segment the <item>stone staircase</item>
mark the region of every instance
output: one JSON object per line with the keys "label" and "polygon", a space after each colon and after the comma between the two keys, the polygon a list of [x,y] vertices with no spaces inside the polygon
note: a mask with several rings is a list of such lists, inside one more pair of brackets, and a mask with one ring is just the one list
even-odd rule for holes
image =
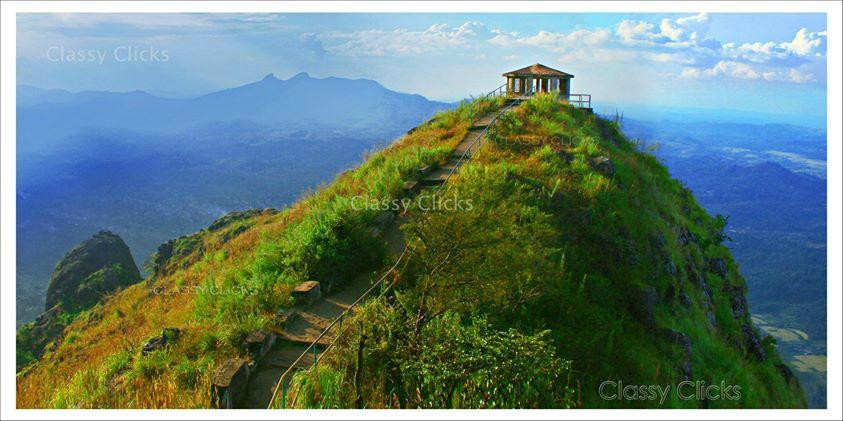
{"label": "stone staircase", "polygon": [[450,175],[458,171],[458,167],[468,161],[477,151],[481,146],[480,138],[485,135],[485,132],[488,127],[500,113],[505,112],[507,106],[500,110],[500,111],[489,113],[474,123],[463,140],[454,149],[447,162],[427,174],[421,179],[419,184],[423,187],[430,187],[440,185],[445,183]]}
{"label": "stone staircase", "polygon": [[[322,352],[334,339],[339,329],[334,328],[319,339],[312,351],[307,349],[331,323],[358,300],[371,286],[372,275],[365,274],[334,289],[306,307],[297,308],[287,312],[287,318],[282,327],[275,330],[278,339],[275,344],[255,365],[250,371],[248,377],[248,387],[242,400],[236,407],[265,409],[269,404],[278,381],[298,358],[297,368],[305,368],[311,366]],[[443,184],[451,173],[455,173],[480,147],[479,139],[498,114],[505,111],[506,107],[500,111],[484,116],[473,125],[464,139],[456,146],[447,163],[427,173],[418,183],[423,187],[429,187]],[[378,236],[383,240],[392,255],[397,256],[404,251],[405,243],[400,227],[405,221],[405,217],[399,216],[378,232]],[[288,375],[284,382],[290,381]]]}

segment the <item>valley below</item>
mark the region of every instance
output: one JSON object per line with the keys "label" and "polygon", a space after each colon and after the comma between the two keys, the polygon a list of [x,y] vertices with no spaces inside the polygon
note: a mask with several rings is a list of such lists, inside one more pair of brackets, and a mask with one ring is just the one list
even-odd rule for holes
{"label": "valley below", "polygon": [[728,215],[727,233],[731,239],[728,243],[749,285],[748,296],[751,310],[758,327],[777,340],[779,350],[800,379],[812,407],[826,407],[826,187],[825,168],[826,134],[820,129],[783,124],[709,123],[679,120],[648,121],[637,117],[623,120],[624,131],[629,137],[641,139],[663,160],[673,176],[685,183],[710,213]]}

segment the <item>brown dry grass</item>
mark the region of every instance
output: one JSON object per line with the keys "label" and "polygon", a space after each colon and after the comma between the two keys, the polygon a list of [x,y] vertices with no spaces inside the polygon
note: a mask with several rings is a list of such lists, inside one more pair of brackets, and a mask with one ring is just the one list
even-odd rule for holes
{"label": "brown dry grass", "polygon": [[[169,295],[153,292],[201,285],[205,279],[234,271],[255,259],[255,253],[263,239],[280,237],[290,225],[302,219],[318,203],[334,196],[366,192],[370,187],[367,182],[378,166],[363,164],[360,169],[339,174],[331,185],[317,189],[284,211],[274,215],[259,215],[252,219],[255,226],[222,245],[216,233],[203,232],[204,249],[210,254],[222,251],[224,259],[200,259],[183,270],[137,284],[106,298],[104,302],[79,317],[65,329],[62,339],[37,362],[22,370],[17,377],[17,408],[24,408],[199,408],[208,406],[210,378],[214,369],[220,362],[237,354],[238,350],[231,346],[217,343],[211,351],[202,352],[202,344],[217,328],[195,317],[195,295],[185,293]],[[401,138],[380,152],[371,156],[367,161],[391,159],[409,148],[452,148],[466,135],[470,123],[463,117],[454,119],[454,124],[443,128],[430,123]],[[140,361],[139,348],[148,338],[160,334],[162,327],[182,327],[182,335],[176,343],[168,347],[159,368],[154,362]],[[189,355],[196,366],[181,372],[167,363],[167,355]],[[129,362],[116,363],[121,357]]]}

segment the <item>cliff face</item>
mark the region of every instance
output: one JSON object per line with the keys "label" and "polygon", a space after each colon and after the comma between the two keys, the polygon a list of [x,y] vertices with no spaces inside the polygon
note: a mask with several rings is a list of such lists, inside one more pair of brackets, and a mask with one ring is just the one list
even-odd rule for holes
{"label": "cliff face", "polygon": [[129,248],[120,237],[107,231],[101,231],[82,243],[72,248],[58,263],[51,278],[47,292],[45,311],[33,322],[22,326],[17,335],[18,359],[18,368],[34,359],[39,358],[48,344],[61,336],[64,329],[77,313],[91,307],[102,300],[105,296],[117,290],[139,282],[141,278],[139,271],[132,258]]}
{"label": "cliff face", "polygon": [[[482,149],[433,200],[411,201],[401,229],[409,249],[407,262],[394,274],[396,283],[385,299],[370,301],[356,317],[350,334],[336,344],[313,372],[296,376],[297,405],[305,407],[588,407],[764,408],[805,406],[802,390],[777,355],[775,341],[760,338],[749,316],[744,282],[724,240],[725,219],[708,215],[654,157],[623,136],[618,124],[569,107],[550,96],[539,95],[497,121]],[[439,115],[316,193],[280,212],[252,212],[232,219],[159,249],[156,274],[149,282],[126,288],[66,327],[75,342],[49,352],[17,381],[19,407],[203,407],[209,404],[207,393],[214,370],[232,357],[244,356],[243,339],[257,329],[284,329],[276,314],[292,305],[292,288],[307,279],[326,282],[378,272],[393,264],[383,243],[370,229],[385,209],[355,207],[353,203],[393,203],[409,194],[401,187],[418,178],[420,168],[445,163],[471,126],[470,115],[483,115],[504,105],[501,100],[482,100]],[[607,382],[620,385],[671,387],[662,399],[624,399],[600,386]],[[680,397],[676,389],[681,382],[743,390],[740,395]],[[179,327],[179,340],[150,353],[141,352],[142,343],[166,327]]]}
{"label": "cliff face", "polygon": [[58,263],[51,277],[47,291],[45,311],[49,310],[59,303],[66,312],[89,307],[100,300],[102,296],[122,287],[128,286],[141,280],[141,276],[128,247],[120,237],[107,231],[101,231],[82,243],[72,248]]}

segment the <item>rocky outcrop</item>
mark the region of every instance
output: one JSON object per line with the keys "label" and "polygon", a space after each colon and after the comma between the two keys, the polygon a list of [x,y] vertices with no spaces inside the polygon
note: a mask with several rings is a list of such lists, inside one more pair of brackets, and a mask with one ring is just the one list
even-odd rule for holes
{"label": "rocky outcrop", "polygon": [[128,247],[120,237],[107,231],[101,231],[82,243],[74,247],[59,261],[51,278],[47,292],[46,309],[36,320],[21,327],[17,333],[18,369],[41,356],[49,345],[59,339],[75,313],[90,308],[99,302],[103,296],[140,281],[141,276]]}
{"label": "rocky outcrop", "polygon": [[615,171],[615,167],[613,163],[610,158],[603,156],[598,156],[600,157],[590,158],[589,163],[594,170],[608,177],[614,176]]}
{"label": "rocky outcrop", "polygon": [[53,308],[37,317],[35,321],[23,325],[18,331],[16,336],[17,358],[17,369],[19,370],[35,359],[40,358],[47,346],[53,341],[61,335],[67,325],[67,320],[61,317],[62,311],[60,305],[53,306]]}
{"label": "rocky outcrop", "polygon": [[[152,278],[169,274],[180,268],[185,268],[196,261],[204,250],[203,232],[220,232],[219,239],[221,243],[225,243],[254,226],[252,222],[237,224],[259,215],[272,215],[278,213],[278,209],[270,208],[231,212],[217,219],[206,228],[200,232],[172,239],[160,245],[157,250],[150,258],[148,265],[152,272]],[[181,262],[174,266],[173,262]]]}
{"label": "rocky outcrop", "polygon": [[274,214],[279,211],[270,207],[265,209],[251,209],[243,211],[239,211],[231,212],[219,218],[207,227],[207,230],[212,232],[217,231],[234,224],[234,223],[260,215],[265,214]]}
{"label": "rocky outcrop", "polygon": [[658,293],[653,286],[646,286],[635,291],[631,298],[630,305],[630,309],[633,315],[644,325],[648,327],[652,327],[655,326],[655,308],[658,303],[659,299]]}
{"label": "rocky outcrop", "polygon": [[691,380],[692,376],[692,364],[691,360],[693,356],[693,351],[691,339],[686,334],[670,329],[665,328],[660,331],[661,335],[665,337],[669,341],[679,346],[683,353],[683,357],[678,367],[684,376],[684,380]]}
{"label": "rocky outcrop", "polygon": [[71,249],[58,263],[51,278],[47,292],[45,311],[49,310],[60,303],[64,311],[75,311],[87,308],[98,302],[103,296],[123,287],[139,282],[141,278],[140,273],[125,242],[118,236],[107,231],[101,231],[89,239]]}
{"label": "rocky outcrop", "polygon": [[153,352],[164,348],[168,344],[176,341],[181,334],[181,329],[172,327],[168,327],[163,329],[161,334],[150,339],[144,344],[141,350],[141,355],[147,355]]}
{"label": "rocky outcrop", "polygon": [[[188,256],[195,251],[200,250],[203,244],[201,236],[199,233],[187,236],[183,236],[176,239],[172,239],[160,245],[155,253],[151,256],[149,265],[151,266],[153,277],[165,275],[171,272],[170,265],[172,261],[180,260]],[[182,267],[186,267],[194,261],[186,260],[182,263]]]}
{"label": "rocky outcrop", "polygon": [[709,259],[708,263],[710,271],[718,275],[718,276],[725,277],[727,273],[728,268],[726,262],[722,258],[717,257]]}

